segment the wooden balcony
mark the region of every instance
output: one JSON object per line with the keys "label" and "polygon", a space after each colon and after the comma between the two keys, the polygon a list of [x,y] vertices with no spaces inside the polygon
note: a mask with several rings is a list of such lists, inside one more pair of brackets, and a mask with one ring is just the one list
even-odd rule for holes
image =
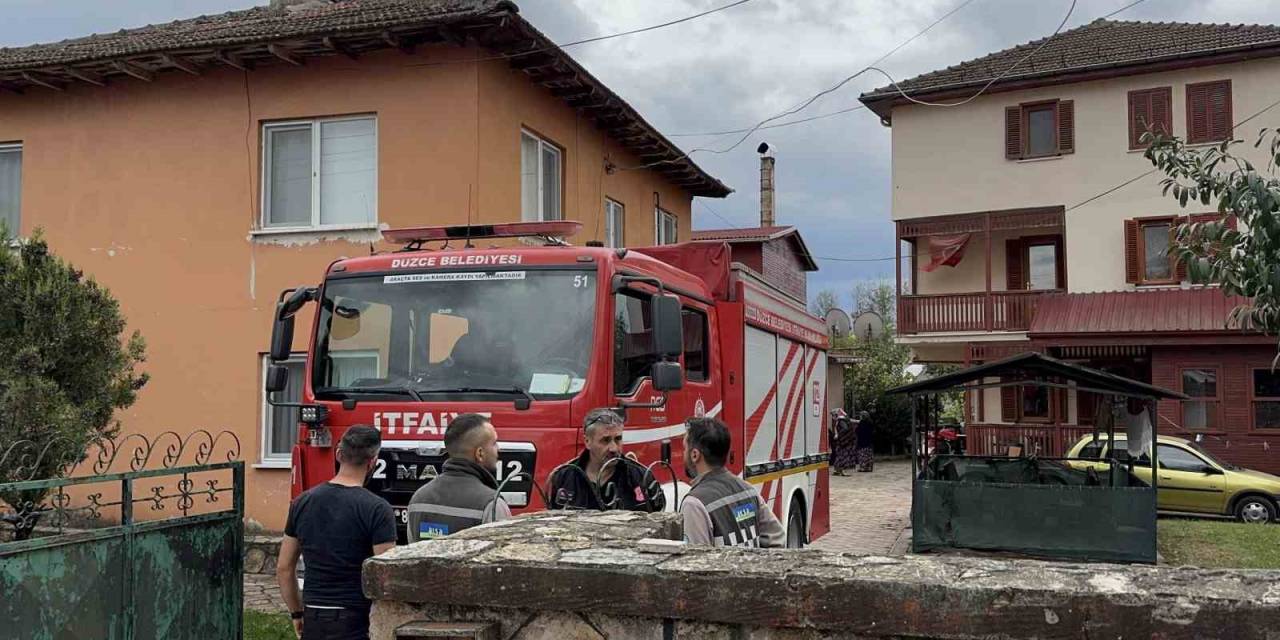
{"label": "wooden balcony", "polygon": [[968,424],[965,429],[966,453],[973,455],[1003,456],[1010,454],[1010,447],[1020,447],[1022,456],[1063,457],[1076,442],[1093,432],[1093,428],[1089,426],[1045,424]]}
{"label": "wooden balcony", "polygon": [[898,333],[903,334],[913,334],[937,332],[990,331],[1025,331],[1029,328],[1039,301],[1043,296],[1058,291],[993,291],[966,293],[915,295],[903,295],[898,298]]}

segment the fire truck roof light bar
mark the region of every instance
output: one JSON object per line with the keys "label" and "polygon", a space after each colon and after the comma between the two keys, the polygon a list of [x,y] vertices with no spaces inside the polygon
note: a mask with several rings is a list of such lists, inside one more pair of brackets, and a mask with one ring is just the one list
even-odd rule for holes
{"label": "fire truck roof light bar", "polygon": [[573,221],[555,221],[551,222],[528,222],[485,225],[457,225],[383,230],[382,235],[386,241],[394,243],[422,243],[427,241],[460,239],[469,240],[493,238],[539,237],[560,239],[572,236],[579,232],[583,226],[581,222]]}

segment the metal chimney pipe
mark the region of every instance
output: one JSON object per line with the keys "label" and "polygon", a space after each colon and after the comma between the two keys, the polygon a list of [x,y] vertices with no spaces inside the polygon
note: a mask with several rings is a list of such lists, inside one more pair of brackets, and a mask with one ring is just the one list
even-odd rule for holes
{"label": "metal chimney pipe", "polygon": [[760,227],[769,227],[775,225],[775,165],[776,159],[773,155],[775,149],[767,143],[761,143],[756,150],[761,154],[760,175]]}

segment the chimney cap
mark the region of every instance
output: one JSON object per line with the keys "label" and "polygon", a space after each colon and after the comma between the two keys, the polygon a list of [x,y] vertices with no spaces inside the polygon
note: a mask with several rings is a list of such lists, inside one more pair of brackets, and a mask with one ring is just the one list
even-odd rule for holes
{"label": "chimney cap", "polygon": [[766,142],[762,142],[757,148],[757,153],[765,157],[772,157],[778,148]]}

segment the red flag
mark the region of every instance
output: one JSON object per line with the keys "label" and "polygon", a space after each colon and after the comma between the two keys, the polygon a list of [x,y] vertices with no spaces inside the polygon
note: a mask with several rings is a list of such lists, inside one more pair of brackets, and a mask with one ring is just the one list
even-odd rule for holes
{"label": "red flag", "polygon": [[930,262],[920,269],[925,272],[931,272],[944,265],[954,267],[961,261],[971,236],[970,232],[951,236],[929,236],[929,248]]}

